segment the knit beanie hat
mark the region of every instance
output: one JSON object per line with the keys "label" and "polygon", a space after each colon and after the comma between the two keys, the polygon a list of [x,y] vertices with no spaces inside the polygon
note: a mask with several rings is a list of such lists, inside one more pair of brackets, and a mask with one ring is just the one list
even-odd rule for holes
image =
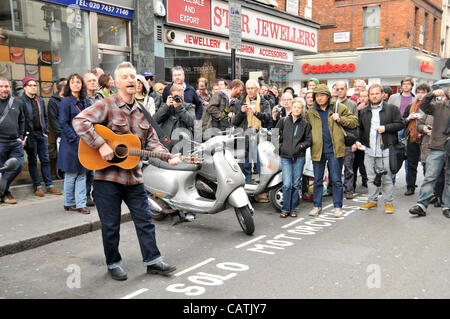
{"label": "knit beanie hat", "polygon": [[24,88],[26,86],[28,82],[32,81],[36,81],[34,78],[30,77],[25,77],[24,79],[23,77],[22,84]]}
{"label": "knit beanie hat", "polygon": [[318,85],[320,84],[320,81],[318,79],[314,78],[310,78],[308,81],[308,82],[311,81],[315,82],[317,86]]}

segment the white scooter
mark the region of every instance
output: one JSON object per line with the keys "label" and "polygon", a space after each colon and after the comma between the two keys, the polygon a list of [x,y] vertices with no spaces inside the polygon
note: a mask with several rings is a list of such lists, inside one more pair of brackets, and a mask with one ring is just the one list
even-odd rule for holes
{"label": "white scooter", "polygon": [[169,215],[177,214],[182,222],[187,212],[194,212],[200,214],[213,214],[223,211],[229,206],[233,207],[240,225],[244,232],[249,235],[253,234],[255,228],[253,218],[253,208],[244,189],[245,178],[238,164],[226,144],[234,143],[235,136],[214,136],[195,148],[194,154],[202,154],[201,165],[183,163],[172,167],[166,162],[154,158],[148,159],[148,166],[143,170],[144,185],[149,195],[149,203],[152,210],[152,215],[155,220],[160,220]]}

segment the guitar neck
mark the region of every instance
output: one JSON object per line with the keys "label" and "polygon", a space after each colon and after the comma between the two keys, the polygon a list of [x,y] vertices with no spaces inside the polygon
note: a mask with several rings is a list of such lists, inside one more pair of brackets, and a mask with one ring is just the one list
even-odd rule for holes
{"label": "guitar neck", "polygon": [[172,158],[174,156],[171,154],[163,153],[159,152],[155,152],[151,151],[134,149],[130,149],[129,151],[129,155],[134,156],[145,157],[149,157],[158,158],[162,160],[167,160]]}

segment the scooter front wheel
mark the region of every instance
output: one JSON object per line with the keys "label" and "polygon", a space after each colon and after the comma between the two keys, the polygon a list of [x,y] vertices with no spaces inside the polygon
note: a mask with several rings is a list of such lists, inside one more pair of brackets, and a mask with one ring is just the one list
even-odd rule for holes
{"label": "scooter front wheel", "polygon": [[271,204],[276,210],[281,211],[281,210],[283,206],[283,197],[282,184],[279,184],[271,189],[269,192],[269,200]]}
{"label": "scooter front wheel", "polygon": [[254,222],[252,217],[251,210],[248,205],[240,208],[235,208],[235,212],[239,223],[244,232],[248,235],[252,235],[253,234],[255,229]]}

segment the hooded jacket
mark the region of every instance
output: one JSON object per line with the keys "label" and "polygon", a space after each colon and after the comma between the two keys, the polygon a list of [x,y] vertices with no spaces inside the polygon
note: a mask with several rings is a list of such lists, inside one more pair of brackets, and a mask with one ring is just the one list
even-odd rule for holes
{"label": "hooded jacket", "polygon": [[148,83],[142,75],[136,75],[137,80],[141,82],[142,83],[144,87],[146,92],[147,92],[144,98],[143,106],[147,109],[152,116],[156,113],[157,109],[156,110],[154,99],[149,95],[150,91],[150,87]]}
{"label": "hooded jacket", "polygon": [[[332,141],[334,156],[336,158],[340,158],[346,155],[345,137],[339,125],[352,129],[356,128],[358,123],[357,117],[342,103],[338,103],[337,108],[337,112],[340,116],[340,120],[339,124],[330,117],[335,112],[336,104],[331,104],[331,93],[325,84],[319,84],[314,90],[314,100],[317,93],[327,94],[329,97],[328,102],[328,106],[330,109],[328,120],[328,126]],[[318,111],[320,107],[316,101],[306,115],[306,119],[312,127],[312,138],[311,157],[313,161],[320,161],[322,156],[323,149],[322,121]]]}
{"label": "hooded jacket", "polygon": [[61,130],[59,122],[59,105],[62,99],[62,98],[58,93],[53,95],[50,99],[48,103],[48,112],[49,126],[55,133],[56,137],[61,137]]}

